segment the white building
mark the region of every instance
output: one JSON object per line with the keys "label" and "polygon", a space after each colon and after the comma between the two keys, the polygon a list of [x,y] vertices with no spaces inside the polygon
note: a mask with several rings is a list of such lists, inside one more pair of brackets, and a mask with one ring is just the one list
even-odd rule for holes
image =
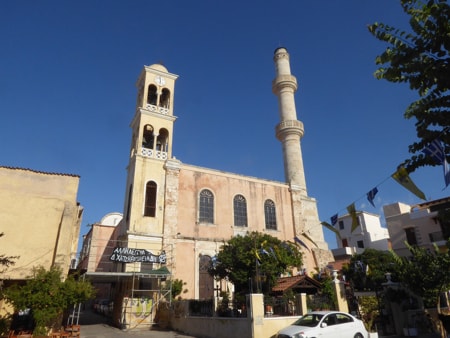
{"label": "white building", "polygon": [[388,229],[392,244],[392,249],[401,256],[409,255],[409,251],[405,243],[406,241],[411,245],[432,248],[434,243],[440,246],[444,246],[446,242],[445,239],[450,237],[450,228],[448,222],[443,221],[439,216],[450,209],[450,197],[440,199],[426,202],[412,206],[399,202],[384,206],[383,208]]}
{"label": "white building", "polygon": [[349,214],[339,217],[335,227],[338,231],[340,236],[336,235],[337,249],[333,249],[332,252],[335,258],[345,256],[362,253],[365,249],[369,248],[379,250],[389,250],[390,244],[388,229],[382,227],[381,224],[379,215],[369,213],[362,211],[358,211],[356,214],[357,227],[352,230],[353,219]]}

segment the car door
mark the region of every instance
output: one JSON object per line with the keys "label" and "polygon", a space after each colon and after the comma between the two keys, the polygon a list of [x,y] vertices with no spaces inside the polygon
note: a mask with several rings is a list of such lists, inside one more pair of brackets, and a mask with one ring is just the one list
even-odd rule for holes
{"label": "car door", "polygon": [[357,330],[356,331],[356,326],[354,320],[349,316],[343,313],[337,313],[336,315],[335,313],[336,321],[336,325],[335,325],[337,336],[335,337],[353,337],[355,334]]}
{"label": "car door", "polygon": [[331,338],[346,337],[344,336],[340,336],[339,333],[336,328],[337,319],[336,318],[336,314],[332,313],[325,316],[320,324],[317,337],[324,338]]}

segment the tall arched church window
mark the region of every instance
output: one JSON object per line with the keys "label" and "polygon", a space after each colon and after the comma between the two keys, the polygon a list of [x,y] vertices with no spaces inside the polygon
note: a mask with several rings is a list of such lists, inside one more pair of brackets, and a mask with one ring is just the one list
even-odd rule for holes
{"label": "tall arched church window", "polygon": [[146,184],[145,199],[144,216],[155,217],[156,213],[156,205],[157,189],[157,185],[154,181],[150,181]]}
{"label": "tall arched church window", "polygon": [[150,125],[145,125],[144,128],[143,133],[142,146],[145,148],[149,149],[153,149],[154,145],[154,131],[152,126]]}
{"label": "tall arched church window", "polygon": [[156,150],[167,152],[168,148],[168,133],[167,129],[160,129],[158,137],[157,136]]}
{"label": "tall arched church window", "polygon": [[129,221],[130,217],[130,211],[132,199],[133,185],[131,184],[129,188],[128,195],[127,205],[126,214],[126,221]]}
{"label": "tall arched church window", "polygon": [[169,108],[170,106],[170,90],[166,88],[165,87],[162,91],[160,98],[160,106],[164,108]]}
{"label": "tall arched church window", "polygon": [[265,219],[265,225],[266,229],[276,230],[277,228],[276,214],[276,210],[275,203],[271,200],[270,199],[265,201],[264,205]]}
{"label": "tall arched church window", "polygon": [[200,255],[199,260],[199,299],[212,299],[214,296],[214,280],[212,276],[208,272],[208,270],[211,265],[212,260],[210,256],[206,255]]}
{"label": "tall arched church window", "polygon": [[199,201],[199,222],[202,223],[209,223],[213,224],[214,222],[214,196],[210,190],[205,189],[200,192]]}
{"label": "tall arched church window", "polygon": [[147,104],[156,105],[157,103],[157,89],[155,85],[152,84],[148,86]]}
{"label": "tall arched church window", "polygon": [[247,220],[247,205],[245,197],[241,195],[236,195],[234,198],[233,202],[234,220],[234,226],[246,226],[248,225]]}

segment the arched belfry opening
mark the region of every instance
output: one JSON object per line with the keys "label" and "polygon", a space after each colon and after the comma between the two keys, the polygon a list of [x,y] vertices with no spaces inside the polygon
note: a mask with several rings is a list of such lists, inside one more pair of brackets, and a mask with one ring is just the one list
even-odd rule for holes
{"label": "arched belfry opening", "polygon": [[160,128],[159,134],[157,138],[156,145],[156,150],[166,152],[168,151],[168,145],[169,133],[167,129],[163,128],[161,130]]}
{"label": "arched belfry opening", "polygon": [[144,126],[143,131],[142,147],[145,148],[149,149],[153,149],[154,145],[154,127],[148,124]]}
{"label": "arched belfry opening", "polygon": [[157,88],[155,85],[151,84],[148,86],[147,103],[148,104],[153,105],[157,105]]}
{"label": "arched belfry opening", "polygon": [[168,109],[170,106],[170,90],[166,88],[163,88],[162,91],[160,99],[160,104],[158,105],[162,107]]}

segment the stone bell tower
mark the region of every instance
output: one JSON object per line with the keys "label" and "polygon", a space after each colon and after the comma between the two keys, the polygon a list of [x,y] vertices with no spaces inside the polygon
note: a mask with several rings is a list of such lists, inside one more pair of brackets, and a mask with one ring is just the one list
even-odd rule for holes
{"label": "stone bell tower", "polygon": [[274,60],[276,73],[275,78],[272,83],[272,91],[278,97],[278,101],[280,122],[276,127],[276,137],[282,143],[285,177],[286,184],[289,184],[292,200],[292,208],[294,227],[294,232],[298,237],[310,240],[314,254],[315,263],[319,267],[323,267],[331,261],[333,261],[333,257],[324,238],[322,226],[319,220],[318,215],[316,201],[307,195],[306,181],[305,177],[301,147],[301,139],[304,134],[303,122],[297,120],[297,116],[294,95],[297,90],[298,86],[296,77],[291,74],[290,61],[289,54],[285,48],[277,48],[274,53]]}
{"label": "stone bell tower", "polygon": [[173,114],[174,104],[174,94],[175,82],[178,76],[170,73],[162,64],[156,64],[149,66],[145,66],[140,75],[136,84],[138,93],[134,117],[131,123],[132,135],[129,162],[127,169],[127,179],[124,209],[124,218],[121,225],[120,238],[126,240],[130,248],[134,247],[158,252],[163,250],[165,199],[166,201],[167,167],[172,158],[172,144],[174,124],[176,118]]}

